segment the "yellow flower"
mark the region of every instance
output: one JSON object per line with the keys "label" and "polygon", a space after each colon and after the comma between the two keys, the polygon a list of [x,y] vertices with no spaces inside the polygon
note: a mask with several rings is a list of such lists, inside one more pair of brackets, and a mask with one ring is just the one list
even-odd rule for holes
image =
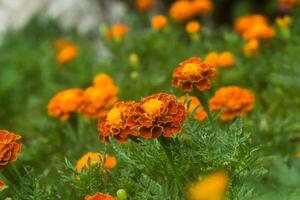
{"label": "yellow flower", "polygon": [[188,23],[187,24],[185,28],[186,32],[190,34],[194,34],[199,32],[200,31],[200,27],[201,27],[199,22],[195,21],[192,21]]}
{"label": "yellow flower", "polygon": [[280,28],[284,28],[289,26],[291,22],[291,17],[287,15],[283,17],[277,17],[276,19],[276,23]]}
{"label": "yellow flower", "polygon": [[187,195],[189,199],[190,200],[223,200],[225,199],[225,195],[228,184],[228,177],[226,173],[224,172],[216,172],[214,173],[209,175],[205,177],[201,180],[193,184],[188,188]]}
{"label": "yellow flower", "polygon": [[167,24],[167,18],[163,15],[155,15],[157,16],[153,16],[151,22],[152,28],[155,30],[162,30]]}

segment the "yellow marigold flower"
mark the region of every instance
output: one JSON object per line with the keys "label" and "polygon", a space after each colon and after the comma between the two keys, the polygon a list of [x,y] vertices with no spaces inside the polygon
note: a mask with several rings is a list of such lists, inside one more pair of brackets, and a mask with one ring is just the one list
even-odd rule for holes
{"label": "yellow marigold flower", "polygon": [[291,17],[287,15],[283,17],[277,17],[276,19],[276,23],[279,27],[284,28],[289,26],[291,22]]}
{"label": "yellow marigold flower", "polygon": [[277,6],[281,9],[290,9],[294,7],[295,6],[300,3],[300,1],[298,0],[278,0],[277,2]]}
{"label": "yellow marigold flower", "polygon": [[275,32],[273,28],[266,24],[260,23],[258,24],[256,24],[251,27],[243,33],[243,38],[247,40],[252,39],[269,39],[275,36]]}
{"label": "yellow marigold flower", "polygon": [[77,46],[73,44],[68,44],[68,45],[63,47],[59,52],[56,59],[58,64],[64,64],[72,60],[77,56],[79,51]]}
{"label": "yellow marigold flower", "polygon": [[243,49],[245,55],[249,57],[253,57],[257,55],[258,54],[259,44],[258,40],[254,39],[252,39],[248,41],[245,45]]}
{"label": "yellow marigold flower", "polygon": [[109,87],[115,84],[114,83],[114,82],[112,78],[108,75],[104,73],[100,73],[96,75],[93,80],[93,85],[96,87]]}
{"label": "yellow marigold flower", "polygon": [[85,200],[117,200],[117,197],[114,197],[108,194],[105,194],[97,192],[97,193],[92,196],[91,195],[87,195],[85,198]]}
{"label": "yellow marigold flower", "polygon": [[188,23],[187,22],[185,29],[186,29],[186,33],[187,32],[190,34],[194,34],[199,32],[200,31],[200,27],[201,27],[199,22],[197,21],[192,21]]}
{"label": "yellow marigold flower", "polygon": [[140,11],[140,12],[144,12],[148,11],[152,9],[156,2],[156,0],[135,0],[135,3],[136,9]]}
{"label": "yellow marigold flower", "polygon": [[108,111],[104,112],[101,113],[98,122],[98,128],[100,140],[103,141],[107,140],[109,136],[113,136],[115,138],[120,142],[126,142],[127,140],[130,135],[137,136],[140,134],[136,131],[136,124],[134,123],[129,123],[128,120],[132,114],[133,110],[133,107],[135,103],[132,101],[128,101],[130,102],[119,102],[115,104],[113,108]]}
{"label": "yellow marigold flower", "polygon": [[113,24],[111,28],[109,32],[108,30],[107,37],[110,39],[119,39],[123,38],[126,33],[128,32],[128,28],[127,25],[119,23],[120,24]]}
{"label": "yellow marigold flower", "polygon": [[242,34],[243,33],[251,27],[252,27],[257,24],[268,24],[268,22],[267,18],[262,15],[256,14],[252,15],[247,15],[239,17],[235,22],[235,30],[238,32]]}
{"label": "yellow marigold flower", "polygon": [[201,91],[203,91],[211,88],[211,81],[217,74],[217,69],[213,66],[209,64],[205,63],[202,62],[200,58],[192,57],[187,60],[180,63],[178,67],[173,71],[173,77],[172,86],[180,89],[184,92],[190,92],[192,91],[194,86],[195,86]]}
{"label": "yellow marigold flower", "polygon": [[79,159],[76,164],[76,170],[80,172],[85,167],[87,170],[89,166],[88,163],[89,165],[88,161],[91,165],[95,164],[99,165],[100,168],[111,169],[115,168],[115,167],[117,163],[117,159],[113,156],[106,155],[105,157],[99,153],[95,152],[88,152]]}
{"label": "yellow marigold flower", "polygon": [[190,186],[187,191],[187,195],[190,200],[225,200],[225,195],[228,185],[228,177],[226,173],[222,172],[216,172],[207,176],[195,183]]}
{"label": "yellow marigold flower", "polygon": [[68,119],[71,113],[76,112],[80,112],[82,107],[83,100],[84,94],[82,90],[80,89],[69,89],[58,93],[49,101],[48,106],[48,113],[50,116],[59,118],[62,122]]}
{"label": "yellow marigold flower", "polygon": [[[190,113],[195,112],[194,114],[194,118],[199,120],[202,121],[206,119],[207,115],[207,114],[204,109],[197,97],[193,96],[188,96],[189,107],[188,109],[186,104],[185,107],[188,111]],[[183,104],[184,104],[185,98],[185,96],[183,96],[179,98],[179,102]],[[196,109],[198,110],[195,110]]]}
{"label": "yellow marigold flower", "polygon": [[231,120],[241,115],[244,117],[246,116],[247,112],[251,111],[254,107],[255,95],[250,91],[246,89],[241,88],[237,86],[230,86],[228,87],[223,87],[217,90],[214,96],[210,99],[209,104],[210,110],[215,111],[222,111],[222,113],[220,117],[220,119],[224,121]]}
{"label": "yellow marigold flower", "polygon": [[10,132],[6,130],[0,130],[0,166],[4,166],[10,162],[13,162],[17,160],[17,154],[21,151],[22,143],[16,141],[22,138],[21,137],[21,136]]}
{"label": "yellow marigold flower", "polygon": [[155,30],[162,30],[167,24],[167,18],[163,15],[155,15],[157,16],[153,16],[151,22],[152,28]]}
{"label": "yellow marigold flower", "polygon": [[194,15],[191,1],[186,0],[182,0],[180,1],[176,1],[171,5],[170,10],[170,16],[176,21],[184,21],[190,18]]}
{"label": "yellow marigold flower", "polygon": [[218,67],[225,67],[223,68],[232,67],[235,63],[235,62],[233,54],[231,52],[225,51],[226,52],[221,52],[223,53],[219,54],[218,65]]}
{"label": "yellow marigold flower", "polygon": [[190,3],[192,4],[191,6],[193,10],[194,15],[206,15],[210,13],[211,13],[212,9],[213,9],[213,5],[211,1],[212,0],[194,0]]}
{"label": "yellow marigold flower", "polygon": [[109,85],[104,87],[94,86],[88,87],[84,92],[84,97],[83,108],[82,110],[85,117],[90,118],[97,118],[101,112],[102,112],[110,108],[118,99],[116,95],[117,95],[118,89],[115,85]]}
{"label": "yellow marigold flower", "polygon": [[186,112],[184,107],[174,96],[167,94],[163,93],[159,93],[141,99],[139,103],[134,106],[133,114],[129,117],[129,122],[136,125],[142,137],[147,138],[155,138],[163,136],[164,137],[169,137],[176,133],[180,132],[182,124],[186,117]]}

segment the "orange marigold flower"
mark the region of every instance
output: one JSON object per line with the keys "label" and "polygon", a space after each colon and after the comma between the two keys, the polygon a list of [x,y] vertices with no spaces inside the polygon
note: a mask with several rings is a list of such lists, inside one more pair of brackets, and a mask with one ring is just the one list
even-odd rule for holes
{"label": "orange marigold flower", "polygon": [[212,65],[217,67],[221,67],[225,68],[232,67],[235,63],[234,57],[232,53],[228,51],[227,51],[220,53],[220,54],[214,51],[213,51],[206,55],[205,62],[206,62]]}
{"label": "orange marigold flower", "polygon": [[194,13],[191,1],[186,0],[182,0],[180,1],[176,1],[171,5],[170,10],[170,16],[176,21],[184,21],[190,18],[194,15]]}
{"label": "orange marigold flower", "polygon": [[213,51],[211,52],[206,55],[205,62],[213,66],[216,66],[217,68],[219,61],[219,54],[217,52]]}
{"label": "orange marigold flower", "polygon": [[246,89],[241,88],[237,86],[230,86],[228,87],[223,87],[217,90],[217,91],[214,96],[210,99],[209,104],[210,109],[213,111],[222,111],[222,113],[220,117],[223,121],[231,120],[241,115],[244,117],[246,116],[247,112],[253,110],[254,106],[255,96],[252,92]]}
{"label": "orange marigold flower", "polygon": [[112,78],[108,75],[104,73],[100,73],[96,75],[93,80],[93,85],[96,87],[107,87],[114,86],[114,82]]}
{"label": "orange marigold flower", "polygon": [[64,64],[72,60],[78,55],[78,51],[79,51],[77,46],[73,44],[68,44],[68,45],[63,47],[59,52],[56,59],[58,64]]}
{"label": "orange marigold flower", "polygon": [[162,93],[158,93],[160,94],[155,94],[141,99],[140,103],[136,104],[134,107],[133,115],[131,115],[129,120],[132,124],[136,124],[140,133],[142,137],[147,138],[155,138],[163,136],[164,137],[169,137],[176,133],[180,132],[182,124],[186,117],[186,112],[184,107],[181,103],[177,101],[176,97],[168,94]]}
{"label": "orange marigold flower", "polygon": [[259,44],[258,40],[254,39],[252,39],[248,41],[245,45],[243,49],[245,55],[249,57],[253,57],[257,55],[258,54]]}
{"label": "orange marigold flower", "polygon": [[191,2],[191,6],[193,10],[194,15],[206,15],[210,13],[211,13],[212,9],[213,9],[213,5],[211,1],[212,0],[194,0]]}
{"label": "orange marigold flower", "polygon": [[199,22],[197,21],[192,21],[188,23],[187,22],[185,29],[186,29],[186,33],[187,32],[190,34],[194,34],[199,32],[200,31],[200,27],[201,27]]}
{"label": "orange marigold flower", "polygon": [[167,18],[163,15],[155,15],[157,16],[153,16],[151,22],[152,28],[155,30],[162,30],[167,24]]}
{"label": "orange marigold flower", "polygon": [[84,93],[81,89],[70,89],[60,92],[53,97],[48,104],[48,114],[51,116],[59,118],[62,122],[68,119],[71,113],[81,111],[83,101],[83,97]]}
{"label": "orange marigold flower", "polygon": [[119,23],[120,24],[116,24],[112,25],[111,29],[109,30],[107,35],[109,39],[119,39],[123,38],[126,33],[128,32],[128,29],[127,25]]}
{"label": "orange marigold flower", "polygon": [[256,14],[252,14],[254,15],[247,15],[239,17],[235,22],[235,30],[240,33],[243,33],[251,27],[255,25],[256,24],[268,24],[268,22],[267,18],[262,15]]}
{"label": "orange marigold flower", "polygon": [[[187,108],[187,105],[185,105],[185,108],[188,109],[189,114],[190,113],[194,112],[194,118],[199,120],[202,121],[207,118],[207,114],[204,109],[197,97],[193,96],[188,96],[189,107]],[[179,102],[183,104],[186,98],[187,97],[183,96],[179,98]]]}
{"label": "orange marigold flower", "polygon": [[85,200],[117,200],[117,198],[112,196],[108,194],[105,194],[97,192],[97,193],[92,196],[91,195],[87,195],[85,198]]}
{"label": "orange marigold flower", "polygon": [[291,17],[287,15],[283,17],[277,17],[276,19],[276,23],[280,28],[284,28],[289,26],[291,22]]}
{"label": "orange marigold flower", "polygon": [[117,139],[120,142],[126,142],[128,139],[129,135],[137,136],[140,134],[135,130],[136,126],[134,123],[129,123],[128,120],[132,113],[134,102],[132,101],[128,101],[130,102],[120,102],[116,103],[112,109],[108,111],[101,113],[98,123],[98,130],[100,134],[99,136],[101,141],[103,141],[107,140],[110,135]]}
{"label": "orange marigold flower", "polygon": [[277,2],[277,6],[282,9],[290,9],[294,7],[295,6],[300,3],[300,1],[298,0],[278,0]]}
{"label": "orange marigold flower", "polygon": [[3,166],[9,163],[9,162],[13,162],[17,160],[17,154],[20,152],[22,145],[21,143],[17,142],[17,140],[21,139],[21,136],[10,132],[5,130],[0,130],[0,166]]}
{"label": "orange marigold flower", "polygon": [[101,153],[93,152],[88,152],[79,159],[76,165],[76,169],[81,172],[84,167],[88,169],[89,165],[89,160],[91,165],[96,164],[100,166],[102,168],[111,169],[115,168],[115,167],[117,163],[117,159],[113,156],[106,155],[105,157],[100,154]]}
{"label": "orange marigold flower", "polygon": [[225,195],[228,185],[228,175],[224,172],[216,172],[207,176],[195,183],[190,186],[187,191],[187,195],[190,200],[225,200]]}
{"label": "orange marigold flower", "polygon": [[0,191],[4,189],[5,187],[6,189],[6,184],[2,181],[0,179]]}
{"label": "orange marigold flower", "polygon": [[181,63],[180,64],[173,72],[173,79],[172,86],[173,86],[180,89],[185,92],[190,92],[192,91],[194,86],[195,86],[201,91],[212,88],[211,87],[211,79],[215,77],[217,75],[217,71],[215,67],[209,64],[202,62],[200,58],[194,57],[193,57]]}
{"label": "orange marigold flower", "polygon": [[87,88],[84,92],[84,97],[83,106],[82,110],[85,117],[90,118],[97,118],[101,112],[102,112],[110,108],[118,99],[116,95],[117,95],[118,89],[115,85],[108,85],[104,87],[102,87],[92,86]]}
{"label": "orange marigold flower", "polygon": [[243,38],[247,40],[252,39],[269,39],[275,36],[275,32],[273,28],[268,25],[268,24],[259,23],[257,24],[256,24],[251,27],[243,33]]}
{"label": "orange marigold flower", "polygon": [[135,3],[136,9],[140,11],[141,12],[145,12],[151,10],[155,4],[156,0],[135,0]]}

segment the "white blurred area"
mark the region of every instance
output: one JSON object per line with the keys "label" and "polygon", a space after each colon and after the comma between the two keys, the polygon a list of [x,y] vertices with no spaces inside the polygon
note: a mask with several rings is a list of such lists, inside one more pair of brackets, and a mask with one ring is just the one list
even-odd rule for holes
{"label": "white blurred area", "polygon": [[76,28],[79,33],[85,34],[92,30],[97,30],[100,25],[115,22],[119,22],[125,14],[125,7],[121,1],[113,0],[0,0],[0,32],[3,32],[9,29],[19,29],[26,25],[35,14],[41,13],[58,20],[64,28]]}

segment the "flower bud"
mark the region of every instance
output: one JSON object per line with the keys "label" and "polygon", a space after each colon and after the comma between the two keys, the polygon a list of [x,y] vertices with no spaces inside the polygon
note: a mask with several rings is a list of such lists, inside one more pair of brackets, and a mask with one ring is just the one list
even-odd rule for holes
{"label": "flower bud", "polygon": [[125,190],[123,189],[119,189],[117,192],[117,196],[118,200],[126,200],[127,199],[127,195]]}

